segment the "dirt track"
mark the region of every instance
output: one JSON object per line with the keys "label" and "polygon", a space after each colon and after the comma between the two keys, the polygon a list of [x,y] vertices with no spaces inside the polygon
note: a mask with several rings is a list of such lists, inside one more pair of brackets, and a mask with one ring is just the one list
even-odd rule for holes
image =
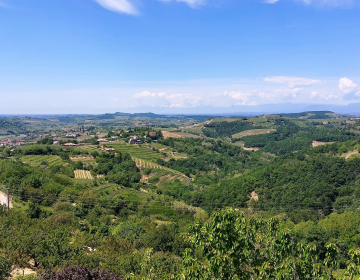
{"label": "dirt track", "polygon": [[351,156],[360,153],[356,150],[354,151],[352,151],[346,154],[345,159],[347,159],[351,157]]}

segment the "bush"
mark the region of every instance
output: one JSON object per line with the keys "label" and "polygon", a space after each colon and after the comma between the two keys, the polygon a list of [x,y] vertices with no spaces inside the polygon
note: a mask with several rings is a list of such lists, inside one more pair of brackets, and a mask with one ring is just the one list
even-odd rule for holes
{"label": "bush", "polygon": [[92,270],[88,268],[79,266],[71,266],[58,271],[60,272],[52,271],[47,271],[39,276],[39,280],[124,280],[124,278],[116,276],[116,275],[107,271]]}

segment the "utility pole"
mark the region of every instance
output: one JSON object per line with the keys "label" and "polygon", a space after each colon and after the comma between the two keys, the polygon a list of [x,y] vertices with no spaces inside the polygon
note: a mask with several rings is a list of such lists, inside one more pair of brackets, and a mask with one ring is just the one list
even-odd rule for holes
{"label": "utility pole", "polygon": [[9,212],[10,204],[10,194],[11,188],[6,188],[7,194],[7,209]]}

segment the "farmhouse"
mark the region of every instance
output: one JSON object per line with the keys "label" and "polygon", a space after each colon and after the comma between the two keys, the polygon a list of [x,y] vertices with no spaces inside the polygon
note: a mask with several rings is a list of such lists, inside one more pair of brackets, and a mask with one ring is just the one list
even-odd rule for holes
{"label": "farmhouse", "polygon": [[149,136],[152,137],[152,138],[157,136],[156,132],[149,132]]}
{"label": "farmhouse", "polygon": [[78,136],[75,134],[66,134],[66,137],[69,138],[75,138]]}
{"label": "farmhouse", "polygon": [[115,149],[113,148],[106,148],[106,147],[101,150],[106,151],[110,151],[108,152],[113,151],[114,153]]}
{"label": "farmhouse", "polygon": [[137,142],[138,140],[139,142],[138,137],[137,135],[132,135],[131,137],[130,135],[129,144],[137,144]]}
{"label": "farmhouse", "polygon": [[78,144],[70,143],[65,143],[64,146],[71,147],[76,147],[77,145]]}
{"label": "farmhouse", "polygon": [[101,143],[108,143],[109,141],[105,139],[98,139],[98,142]]}

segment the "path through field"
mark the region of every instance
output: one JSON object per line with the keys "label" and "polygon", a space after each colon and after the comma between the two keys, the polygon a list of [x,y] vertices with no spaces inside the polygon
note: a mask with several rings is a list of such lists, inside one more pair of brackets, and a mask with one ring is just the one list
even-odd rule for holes
{"label": "path through field", "polygon": [[351,151],[349,152],[345,155],[345,159],[349,159],[352,155],[359,154],[359,153],[356,149],[355,151]]}

